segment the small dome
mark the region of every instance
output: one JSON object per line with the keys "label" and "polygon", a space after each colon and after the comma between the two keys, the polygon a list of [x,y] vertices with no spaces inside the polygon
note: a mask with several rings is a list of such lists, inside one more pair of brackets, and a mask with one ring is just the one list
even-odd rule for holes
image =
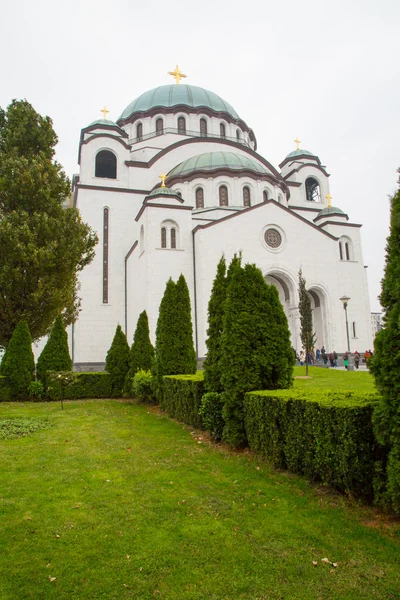
{"label": "small dome", "polygon": [[171,84],[157,87],[146,92],[131,102],[122,113],[118,120],[128,118],[135,113],[140,112],[146,112],[156,107],[164,107],[168,108],[181,105],[196,108],[205,107],[217,112],[227,113],[236,120],[240,118],[232,106],[215,93],[200,87],[189,85],[177,84]]}
{"label": "small dome", "polygon": [[150,192],[149,196],[163,195],[170,196],[178,196],[177,192],[167,187],[162,187],[160,186]]}
{"label": "small dome", "polygon": [[303,149],[298,149],[289,153],[286,157],[287,158],[293,158],[304,155],[311,156],[315,157],[315,154],[307,150]]}
{"label": "small dome", "polygon": [[186,175],[195,171],[214,171],[219,169],[244,170],[252,171],[264,175],[270,173],[268,169],[263,165],[259,163],[253,158],[230,152],[211,152],[198,155],[186,160],[179,164],[168,173],[168,178]]}
{"label": "small dome", "polygon": [[336,215],[347,216],[341,209],[333,206],[329,207],[327,207],[321,210],[318,214],[317,218],[324,216],[332,215]]}
{"label": "small dome", "polygon": [[89,126],[90,127],[95,125],[102,126],[112,126],[119,127],[116,123],[110,120],[100,119],[91,122]]}

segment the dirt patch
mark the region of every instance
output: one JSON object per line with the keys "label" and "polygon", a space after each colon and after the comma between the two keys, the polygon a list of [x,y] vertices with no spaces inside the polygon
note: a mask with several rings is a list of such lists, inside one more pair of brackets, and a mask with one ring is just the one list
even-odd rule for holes
{"label": "dirt patch", "polygon": [[295,376],[294,379],[301,379],[299,380],[306,379],[310,379],[313,377],[309,376]]}

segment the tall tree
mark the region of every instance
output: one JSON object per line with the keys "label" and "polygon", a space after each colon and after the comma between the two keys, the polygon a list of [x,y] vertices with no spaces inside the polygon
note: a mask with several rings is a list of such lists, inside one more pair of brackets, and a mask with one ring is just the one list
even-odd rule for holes
{"label": "tall tree", "polygon": [[175,335],[177,339],[175,370],[177,374],[192,374],[196,373],[197,367],[197,360],[193,340],[193,328],[191,314],[191,305],[189,292],[185,277],[181,274],[176,284],[175,313]]}
{"label": "tall tree", "polygon": [[16,327],[11,337],[11,339],[1,364],[1,374],[7,377],[13,399],[28,399],[28,388],[34,376],[34,358],[31,346],[32,342],[27,321],[21,321]]}
{"label": "tall tree", "polygon": [[120,325],[118,325],[110,348],[106,357],[105,370],[111,374],[111,381],[112,393],[115,398],[121,396],[126,376],[128,372],[130,363],[130,349],[125,335]]}
{"label": "tall tree", "polygon": [[290,341],[290,333],[285,315],[275,288],[267,284],[261,272],[255,265],[248,264],[241,268],[235,268],[228,287],[222,335],[222,378],[224,403],[223,414],[225,425],[223,432],[223,439],[234,447],[246,444],[246,435],[244,426],[243,405],[244,393],[254,390],[286,388],[292,386],[292,378],[294,358]]}
{"label": "tall tree", "polygon": [[226,297],[226,261],[223,255],[218,263],[216,276],[214,280],[208,307],[208,325],[206,345],[207,347],[207,355],[203,365],[204,371],[204,383],[206,392],[217,392],[219,393],[223,391],[222,384],[221,356],[222,352],[221,343],[223,325],[224,305]]}
{"label": "tall tree", "polygon": [[70,193],[70,183],[60,165],[53,159],[57,140],[50,118],[40,116],[27,101],[14,100],[5,111],[0,109],[0,287],[0,346],[7,346],[16,325],[22,319],[27,321],[33,340],[37,340],[48,332],[58,314],[62,313],[66,325],[76,320],[80,307],[77,274],[93,259],[97,236],[81,219],[76,209],[64,209],[62,205]]}
{"label": "tall tree", "polygon": [[69,351],[68,342],[68,338],[61,314],[56,319],[47,342],[40,355],[37,362],[37,378],[42,381],[45,387],[47,386],[47,371],[70,371],[72,368],[72,362]]}
{"label": "tall tree", "polygon": [[387,486],[382,498],[383,502],[389,505],[396,513],[400,514],[400,343],[400,197],[400,188],[391,199],[390,235],[387,240],[385,269],[380,300],[384,313],[383,323],[384,327],[377,335],[375,339],[375,350],[373,358],[369,360],[368,365],[374,377],[377,388],[380,392],[381,398],[374,414],[375,431],[379,442],[388,448],[389,452],[387,467]]}
{"label": "tall tree", "polygon": [[306,281],[302,275],[302,271],[300,268],[298,275],[299,310],[300,316],[300,337],[305,353],[306,371],[306,375],[308,375],[309,362],[308,361],[309,354],[311,353],[315,343],[315,335],[313,332],[313,324],[311,302],[306,286]]}
{"label": "tall tree", "polygon": [[124,392],[131,393],[132,379],[139,370],[150,371],[151,368],[155,350],[150,341],[149,326],[147,312],[143,311],[139,316],[134,336],[133,343],[130,350],[130,367],[126,377],[124,388]]}

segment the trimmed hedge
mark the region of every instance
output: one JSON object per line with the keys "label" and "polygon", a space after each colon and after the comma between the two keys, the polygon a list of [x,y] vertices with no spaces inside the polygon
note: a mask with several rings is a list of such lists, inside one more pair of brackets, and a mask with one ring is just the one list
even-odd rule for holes
{"label": "trimmed hedge", "polygon": [[0,402],[5,401],[9,401],[11,398],[11,394],[10,387],[7,380],[7,377],[3,376],[0,375]]}
{"label": "trimmed hedge", "polygon": [[352,392],[315,392],[295,390],[248,392],[244,402],[245,425],[250,448],[265,457],[277,468],[284,468],[314,480],[319,480],[330,485],[340,491],[372,499],[374,495],[374,479],[379,460],[384,459],[382,450],[378,445],[373,433],[372,414],[378,400],[378,395]]}
{"label": "trimmed hedge", "polygon": [[[224,419],[222,415],[224,402],[223,398],[223,394],[215,392],[208,392],[203,395],[199,412],[203,422],[204,427],[210,434],[213,439],[218,442],[222,440],[223,431],[225,423]],[[207,381],[205,377],[205,388],[207,384]]]}
{"label": "trimmed hedge", "polygon": [[176,375],[164,376],[163,381],[163,395],[160,407],[171,417],[197,428],[203,428],[203,423],[199,411],[204,391],[204,377],[202,371],[192,375]]}
{"label": "trimmed hedge", "polygon": [[51,400],[70,399],[97,398],[112,398],[112,374],[105,372],[48,372],[48,398]]}

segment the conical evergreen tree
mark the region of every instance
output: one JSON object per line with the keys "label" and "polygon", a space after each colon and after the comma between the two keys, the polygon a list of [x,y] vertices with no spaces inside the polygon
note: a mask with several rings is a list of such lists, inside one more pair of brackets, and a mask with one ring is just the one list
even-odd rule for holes
{"label": "conical evergreen tree", "polygon": [[215,392],[219,393],[223,391],[221,377],[222,377],[221,364],[221,339],[223,326],[224,306],[226,295],[227,280],[226,279],[226,263],[225,258],[223,255],[218,263],[216,276],[214,280],[211,294],[208,306],[208,322],[207,339],[206,343],[207,347],[207,355],[203,365],[204,371],[204,383],[206,392]]}
{"label": "conical evergreen tree", "polygon": [[112,344],[107,354],[105,369],[111,374],[112,384],[112,392],[113,396],[118,397],[122,395],[122,391],[127,373],[129,369],[130,359],[130,349],[124,332],[119,324],[118,324]]}
{"label": "conical evergreen tree", "polygon": [[61,314],[55,320],[50,336],[37,361],[37,378],[42,381],[43,385],[47,388],[47,379],[46,375],[48,371],[70,371],[72,368],[72,361],[69,352],[67,335]]}
{"label": "conical evergreen tree", "polygon": [[150,340],[148,317],[146,311],[143,311],[139,316],[130,353],[130,367],[125,380],[124,391],[126,393],[130,393],[131,389],[132,379],[139,370],[150,371],[155,351]]}
{"label": "conical evergreen tree", "polygon": [[28,395],[28,388],[34,376],[34,358],[31,345],[32,341],[27,322],[22,320],[14,330],[1,365],[1,374],[7,377],[11,392],[12,398],[19,399],[27,399]]}
{"label": "conical evergreen tree", "polygon": [[308,357],[314,347],[315,341],[315,335],[313,332],[313,326],[311,302],[306,286],[306,282],[302,274],[302,270],[300,268],[298,275],[299,310],[300,316],[300,326],[301,324],[300,337],[305,354],[306,366],[306,375],[308,375],[308,368],[309,366]]}
{"label": "conical evergreen tree", "polygon": [[380,297],[380,301],[384,311],[383,328],[377,335],[375,339],[375,350],[373,358],[369,360],[368,365],[374,377],[376,385],[381,395],[379,403],[374,415],[375,431],[378,441],[389,450],[387,469],[387,488],[382,497],[383,502],[390,506],[396,513],[400,514],[400,362],[400,223],[400,188],[391,200],[391,210],[390,233],[387,241],[385,274],[382,283],[382,291]]}
{"label": "conical evergreen tree", "polygon": [[193,330],[191,314],[191,305],[189,292],[185,277],[181,273],[176,285],[176,299],[175,322],[175,335],[177,340],[175,370],[175,374],[192,374],[196,373],[197,365],[196,353],[193,342]]}
{"label": "conical evergreen tree", "polygon": [[246,443],[243,412],[243,399],[246,392],[254,390],[285,388],[291,386],[294,359],[286,316],[280,303],[276,289],[266,283],[261,271],[254,265],[247,264],[244,268],[235,268],[227,292],[222,339],[222,382],[225,392],[223,414],[225,425],[222,438],[231,445],[240,446]]}

